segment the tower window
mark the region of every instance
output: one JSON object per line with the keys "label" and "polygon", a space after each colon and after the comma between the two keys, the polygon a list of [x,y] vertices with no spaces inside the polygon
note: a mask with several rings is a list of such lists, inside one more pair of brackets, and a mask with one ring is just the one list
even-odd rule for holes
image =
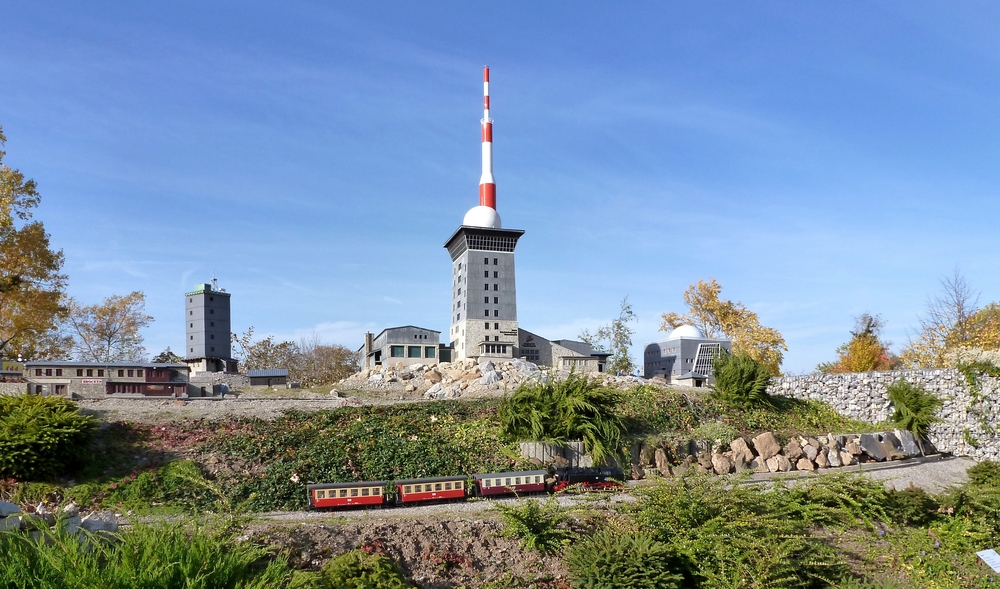
{"label": "tower window", "polygon": [[499,297],[494,297],[494,304],[499,304]]}
{"label": "tower window", "polygon": [[499,323],[495,323],[494,325],[494,329],[495,329],[499,330],[500,328],[499,327]]}
{"label": "tower window", "polygon": [[496,265],[498,265],[498,258],[494,258],[493,260],[493,264]]}
{"label": "tower window", "polygon": [[214,309],[210,309],[209,312],[210,314],[214,314]]}
{"label": "tower window", "polygon": [[498,287],[499,286],[498,284],[494,284],[493,287],[494,287],[493,289],[494,291],[498,291],[499,290]]}
{"label": "tower window", "polygon": [[484,299],[484,304],[488,304],[489,302],[489,296],[485,296]]}
{"label": "tower window", "polygon": [[489,284],[484,284],[484,290],[489,290]]}
{"label": "tower window", "polygon": [[494,341],[499,342],[500,339],[499,336],[494,336]]}
{"label": "tower window", "polygon": [[485,258],[484,259],[484,264],[487,265],[489,264],[489,258],[487,257]]}
{"label": "tower window", "polygon": [[193,328],[193,323],[192,324],[191,322],[190,327]]}
{"label": "tower window", "polygon": [[498,271],[495,271],[493,272],[494,276],[492,277],[497,278],[498,278]]}
{"label": "tower window", "polygon": [[489,271],[487,270],[485,271],[484,272],[484,277],[488,278],[489,276]]}
{"label": "tower window", "polygon": [[485,322],[485,329],[488,330],[490,329],[490,324],[489,322]]}
{"label": "tower window", "polygon": [[488,317],[489,317],[489,310],[487,309],[483,312],[485,312],[485,316]]}
{"label": "tower window", "polygon": [[494,317],[498,317],[499,315],[499,310],[494,310]]}

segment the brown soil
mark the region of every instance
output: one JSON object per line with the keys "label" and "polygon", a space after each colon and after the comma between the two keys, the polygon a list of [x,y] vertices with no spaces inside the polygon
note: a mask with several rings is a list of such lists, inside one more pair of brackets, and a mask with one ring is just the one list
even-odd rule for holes
{"label": "brown soil", "polygon": [[423,589],[437,589],[480,586],[492,580],[506,586],[553,581],[551,587],[561,586],[566,572],[558,557],[546,557],[522,548],[517,540],[500,536],[501,524],[498,520],[486,517],[472,519],[385,517],[374,517],[342,521],[332,515],[326,522],[283,525],[273,523],[255,524],[249,532],[251,536],[290,552],[293,564],[302,569],[318,570],[332,558],[356,548],[384,553],[397,562],[410,574],[413,581]]}

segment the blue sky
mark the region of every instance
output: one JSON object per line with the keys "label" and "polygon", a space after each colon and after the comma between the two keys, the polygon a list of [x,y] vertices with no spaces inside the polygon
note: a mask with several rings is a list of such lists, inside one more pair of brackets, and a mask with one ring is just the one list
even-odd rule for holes
{"label": "blue sky", "polygon": [[832,358],[860,312],[881,313],[898,351],[942,277],[958,266],[985,301],[1000,299],[1000,274],[996,270],[1000,135],[1000,6],[988,3],[874,2],[847,4],[772,2],[578,3],[265,3],[2,3],[0,7],[0,123],[8,137],[6,162],[38,181],[43,201],[36,214],[66,255],[71,294],[85,303],[142,289],[155,322],[145,333],[149,351],[183,348],[183,292],[215,275],[233,295],[234,327],[294,339],[317,331],[326,342],[358,347],[362,332],[405,323],[448,331],[450,260],[442,245],[478,198],[482,65],[490,64],[498,206],[505,227],[525,229],[516,255],[521,326],[551,338],[570,338],[610,320],[627,294],[637,314],[635,345],[657,338],[660,313],[683,310],[682,292],[699,278],[716,277],[726,298],[741,301],[782,332],[790,346],[783,369],[796,374]]}

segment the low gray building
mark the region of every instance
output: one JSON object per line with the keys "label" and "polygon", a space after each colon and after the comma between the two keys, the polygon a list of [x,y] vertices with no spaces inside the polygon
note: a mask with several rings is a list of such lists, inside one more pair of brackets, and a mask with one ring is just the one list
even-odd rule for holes
{"label": "low gray building", "polygon": [[573,371],[580,373],[603,372],[610,354],[594,351],[590,345],[584,342],[569,340],[550,340],[526,330],[518,328],[518,353],[520,358],[541,366],[549,367],[558,370]]}
{"label": "low gray building", "polygon": [[662,377],[670,384],[699,387],[709,384],[713,381],[713,358],[722,350],[731,353],[731,341],[727,339],[707,338],[696,327],[689,325],[682,325],[671,332],[666,339],[649,343],[644,346],[643,373],[644,378]]}
{"label": "low gray building", "polygon": [[440,344],[440,332],[410,325],[383,329],[376,337],[369,333],[365,333],[365,342],[359,350],[360,361],[362,370],[370,369],[378,365],[392,365],[401,364],[405,366],[416,364],[432,364],[451,361],[451,349]]}
{"label": "low gray building", "polygon": [[189,385],[189,367],[183,364],[135,363],[111,363],[39,361],[25,363],[24,377],[28,384],[28,393],[71,397],[75,395],[82,398],[103,398],[109,396],[138,397],[169,397],[200,396],[202,391]]}
{"label": "low gray building", "polygon": [[251,386],[283,386],[287,384],[289,372],[285,367],[280,369],[260,369],[248,370],[247,375]]}

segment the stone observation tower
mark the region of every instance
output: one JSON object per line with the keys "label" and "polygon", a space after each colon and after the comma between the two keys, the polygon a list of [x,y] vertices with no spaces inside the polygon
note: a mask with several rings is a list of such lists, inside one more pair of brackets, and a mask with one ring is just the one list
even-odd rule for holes
{"label": "stone observation tower", "polygon": [[211,284],[205,283],[196,285],[195,290],[185,294],[185,324],[186,330],[185,361],[191,368],[192,372],[236,372],[236,362],[232,359],[231,340],[230,294],[219,288],[214,277]]}
{"label": "stone observation tower", "polygon": [[452,300],[449,339],[455,359],[487,357],[504,358],[517,358],[518,334],[515,279],[514,251],[523,230],[503,229],[496,208],[496,188],[492,170],[492,123],[489,100],[489,67],[484,69],[484,116],[482,120],[482,169],[479,204],[467,212],[461,225],[445,244],[451,256],[453,268]]}

